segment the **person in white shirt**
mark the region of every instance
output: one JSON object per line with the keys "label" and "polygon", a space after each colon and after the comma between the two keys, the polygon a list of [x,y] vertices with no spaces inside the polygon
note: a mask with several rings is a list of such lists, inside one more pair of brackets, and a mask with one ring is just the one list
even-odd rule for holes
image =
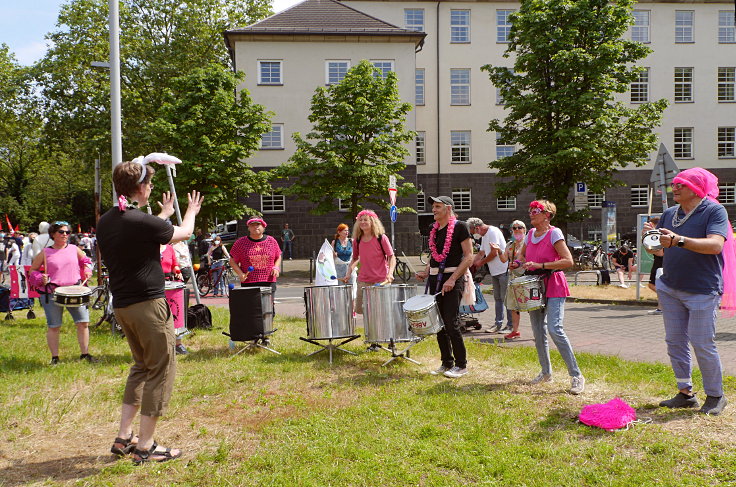
{"label": "person in white shirt", "polygon": [[33,244],[38,235],[34,232],[30,232],[28,236],[28,241],[24,244],[21,256],[20,265],[24,266],[28,266],[32,265],[32,261],[37,254],[34,250]]}
{"label": "person in white shirt", "polygon": [[506,309],[506,328],[503,324],[505,307],[504,303],[508,284],[507,264],[501,261],[499,254],[505,252],[506,242],[502,232],[499,228],[486,224],[479,218],[472,217],[467,220],[471,234],[478,234],[482,237],[480,250],[474,258],[473,266],[480,267],[488,263],[489,273],[491,274],[495,305],[495,312],[494,327],[486,331],[490,333],[495,333],[512,329],[512,321],[511,312]]}

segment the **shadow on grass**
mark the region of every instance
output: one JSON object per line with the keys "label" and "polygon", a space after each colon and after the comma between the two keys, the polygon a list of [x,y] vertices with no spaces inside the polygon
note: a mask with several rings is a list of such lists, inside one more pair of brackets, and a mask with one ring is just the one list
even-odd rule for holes
{"label": "shadow on grass", "polygon": [[114,457],[110,456],[106,458],[93,455],[82,455],[39,462],[20,462],[0,470],[0,477],[3,486],[19,486],[51,479],[55,481],[62,481],[77,480],[97,474],[104,468],[116,462]]}

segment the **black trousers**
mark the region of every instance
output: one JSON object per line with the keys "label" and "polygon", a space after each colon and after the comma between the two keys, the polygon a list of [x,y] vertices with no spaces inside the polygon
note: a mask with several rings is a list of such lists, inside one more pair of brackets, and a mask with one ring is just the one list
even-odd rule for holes
{"label": "black trousers", "polygon": [[[460,303],[465,283],[465,278],[461,277],[456,282],[452,291],[437,295],[436,299],[440,313],[445,327],[437,334],[437,339],[441,355],[442,365],[448,368],[455,366],[462,368],[467,367],[467,356],[463,338],[460,328],[460,323],[458,319]],[[429,292],[434,294],[436,291],[437,276],[429,276]],[[443,281],[451,276],[450,273],[443,275]]]}

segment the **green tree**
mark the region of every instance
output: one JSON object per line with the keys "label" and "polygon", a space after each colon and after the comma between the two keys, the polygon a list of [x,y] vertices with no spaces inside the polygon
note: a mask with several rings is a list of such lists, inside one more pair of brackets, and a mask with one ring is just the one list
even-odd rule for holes
{"label": "green tree", "polygon": [[[364,60],[349,70],[345,77],[340,83],[317,89],[312,99],[309,120],[314,126],[304,139],[300,133],[292,134],[298,148],[289,161],[273,171],[274,177],[291,178],[282,192],[310,201],[316,205],[312,212],[316,214],[324,214],[338,209],[337,199],[349,200],[353,217],[367,201],[386,207],[385,199],[378,196],[384,194],[391,174],[399,181],[403,179],[398,173],[406,167],[404,161],[409,154],[405,146],[414,139],[414,132],[406,130],[405,117],[413,105],[400,102],[395,73],[391,72],[384,77],[370,62]],[[406,195],[416,190],[412,183],[397,184],[399,195]],[[411,211],[410,207],[399,211]]]}
{"label": "green tree", "polygon": [[483,67],[505,101],[506,115],[505,120],[493,119],[488,130],[497,132],[501,144],[517,145],[516,154],[489,163],[490,168],[498,169],[499,182],[497,188],[498,196],[515,196],[527,187],[539,197],[555,201],[561,223],[582,219],[588,211],[575,212],[570,200],[570,189],[577,182],[586,182],[591,192],[600,193],[619,183],[614,179],[618,170],[631,164],[641,166],[647,162],[648,153],[657,148],[653,128],[659,125],[667,102],[662,100],[629,108],[617,99],[617,94],[625,93],[640,71],[634,64],[652,51],[643,44],[623,39],[632,20],[633,0],[623,0],[611,3],[606,0],[524,0],[518,12],[511,16],[512,26],[505,58],[514,58],[513,68],[487,65]]}
{"label": "green tree", "polygon": [[[243,73],[235,73],[219,64],[212,64],[204,68],[196,69],[183,76],[172,79],[157,120],[152,124],[148,146],[160,151],[166,151],[182,159],[183,163],[177,166],[177,186],[199,190],[206,196],[200,215],[205,226],[217,217],[222,218],[240,217],[247,211],[254,212],[239,202],[239,198],[253,192],[267,192],[270,188],[267,179],[267,173],[255,173],[245,161],[259,146],[261,134],[270,129],[270,121],[262,106],[253,103],[247,91],[242,90],[236,94],[236,88],[244,79]],[[163,176],[155,175],[162,187],[169,187]],[[186,202],[186,194],[180,194],[181,203]]]}

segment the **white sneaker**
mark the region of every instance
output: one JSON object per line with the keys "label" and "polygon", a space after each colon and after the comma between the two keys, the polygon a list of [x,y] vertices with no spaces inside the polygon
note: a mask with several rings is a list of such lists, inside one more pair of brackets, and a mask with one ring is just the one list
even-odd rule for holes
{"label": "white sneaker", "polygon": [[625,289],[629,287],[627,284],[619,284],[618,286]]}
{"label": "white sneaker", "polygon": [[662,310],[658,308],[657,309],[648,311],[648,314],[653,315],[660,315],[662,314]]}
{"label": "white sneaker", "polygon": [[584,376],[580,375],[581,376],[572,377],[571,384],[570,393],[576,395],[580,394],[584,391],[585,387],[585,380]]}
{"label": "white sneaker", "polygon": [[541,371],[535,378],[530,381],[530,384],[537,384],[551,381],[552,376],[550,375],[552,374],[545,374]]}
{"label": "white sneaker", "polygon": [[464,376],[468,372],[467,368],[460,368],[456,366],[444,372],[444,376],[450,378],[458,378]]}
{"label": "white sneaker", "polygon": [[446,371],[450,370],[450,368],[443,366],[441,366],[435,370],[433,370],[429,373],[432,375],[443,375]]}

